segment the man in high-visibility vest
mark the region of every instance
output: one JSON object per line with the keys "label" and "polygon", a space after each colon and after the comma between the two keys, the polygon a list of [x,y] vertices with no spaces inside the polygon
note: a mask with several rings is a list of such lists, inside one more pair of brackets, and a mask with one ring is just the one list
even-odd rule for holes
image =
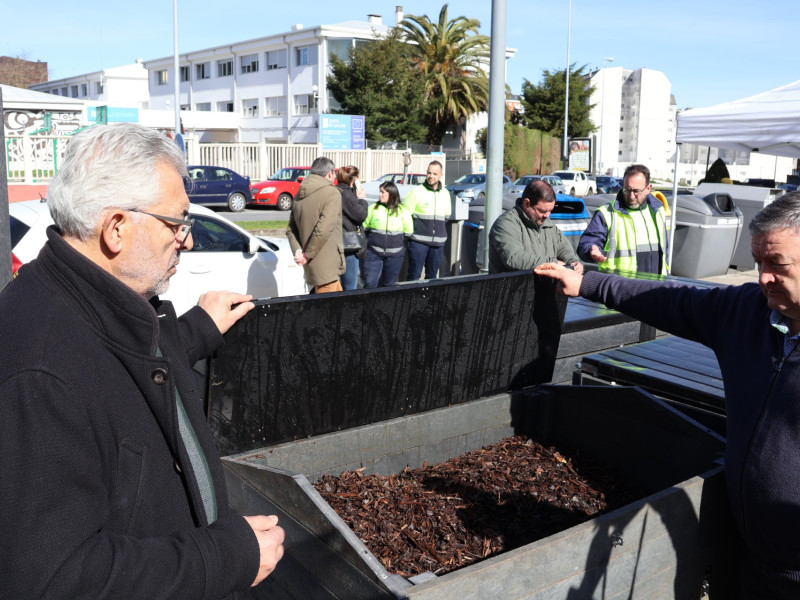
{"label": "man in high-visibility vest", "polygon": [[579,257],[587,262],[598,263],[600,271],[646,272],[666,275],[668,271],[666,262],[667,250],[666,219],[664,206],[651,192],[649,169],[645,165],[633,164],[624,171],[623,188],[612,203],[598,208],[582,236],[577,249]]}
{"label": "man in high-visibility vest", "polygon": [[419,280],[424,265],[426,279],[437,278],[444,251],[444,245],[447,240],[447,222],[452,210],[450,193],[444,186],[441,180],[443,172],[441,163],[434,160],[429,164],[426,175],[426,181],[422,184],[414,187],[405,197],[403,204],[411,213],[415,230],[407,243],[408,265],[407,281]]}

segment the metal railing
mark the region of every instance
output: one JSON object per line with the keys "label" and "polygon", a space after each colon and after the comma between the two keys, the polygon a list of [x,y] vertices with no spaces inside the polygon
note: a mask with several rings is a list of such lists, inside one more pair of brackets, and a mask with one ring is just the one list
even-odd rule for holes
{"label": "metal railing", "polygon": [[[306,144],[300,145],[245,143],[200,143],[196,138],[186,138],[187,163],[227,167],[255,181],[265,180],[283,167],[296,166],[309,166],[318,155],[330,157],[337,166],[352,165],[359,167],[362,182],[373,180],[387,173],[403,173],[405,147],[392,150],[324,150],[318,144]],[[6,138],[5,148],[9,183],[33,183],[50,181],[62,162],[69,136],[42,135],[38,136],[10,136]],[[446,169],[445,156],[433,156],[429,154],[412,154],[408,172],[424,174],[431,159],[437,158]]]}

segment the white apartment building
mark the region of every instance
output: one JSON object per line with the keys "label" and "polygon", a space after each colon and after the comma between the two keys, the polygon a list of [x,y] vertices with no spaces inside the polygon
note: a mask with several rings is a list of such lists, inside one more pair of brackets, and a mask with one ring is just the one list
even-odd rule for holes
{"label": "white apartment building", "polygon": [[[346,59],[350,49],[389,31],[379,15],[368,15],[368,21],[352,21],[306,28],[298,24],[289,31],[251,40],[179,54],[179,104],[187,133],[193,133],[203,142],[318,143],[320,114],[337,109],[338,105],[327,90],[326,79],[330,72],[329,57],[331,53]],[[169,56],[144,62],[148,75],[151,110],[174,111],[174,56]],[[395,14],[395,24],[403,19],[402,7],[397,6]]]}
{"label": "white apartment building", "polygon": [[[671,83],[662,72],[644,68],[633,70],[617,67],[597,69],[589,77],[590,84],[595,87],[589,103],[596,104],[590,114],[591,121],[598,128],[594,133],[596,153],[594,163],[596,171],[621,176],[628,164],[639,163],[646,165],[654,178],[674,181],[678,105],[671,91]],[[793,159],[752,153],[732,152],[687,144],[682,144],[680,149],[677,179],[683,185],[696,185],[705,175],[707,166],[719,156],[725,161],[732,179],[742,181],[752,178],[786,181],[786,176],[792,172]]]}
{"label": "white apartment building", "polygon": [[595,89],[590,100],[595,105],[590,114],[591,121],[597,128],[595,166],[597,171],[618,174],[630,163],[641,163],[647,165],[653,173],[661,173],[674,156],[675,142],[676,104],[671,92],[671,83],[662,72],[644,68],[633,70],[617,67],[599,69],[591,74],[590,83]]}
{"label": "white apartment building", "polygon": [[30,86],[32,90],[70,98],[87,102],[96,105],[113,105],[119,107],[142,109],[147,109],[149,102],[148,75],[141,59],[137,59],[134,64],[105,69],[91,73],[56,80],[52,80]]}

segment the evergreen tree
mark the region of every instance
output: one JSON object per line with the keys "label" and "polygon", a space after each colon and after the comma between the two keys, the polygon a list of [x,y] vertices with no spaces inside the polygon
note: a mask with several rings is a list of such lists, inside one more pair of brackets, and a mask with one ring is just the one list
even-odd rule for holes
{"label": "evergreen tree", "polygon": [[328,89],[342,108],[337,113],[365,115],[366,139],[378,141],[408,141],[422,143],[426,137],[422,101],[424,93],[424,78],[412,68],[412,49],[400,39],[400,33],[396,31],[351,50],[347,62],[334,54],[330,56],[332,71],[327,80]]}
{"label": "evergreen tree", "polygon": [[[526,79],[523,81],[521,102],[524,108],[524,123],[527,127],[563,137],[564,125],[565,93],[565,70],[552,71],[545,69],[543,73],[543,81],[536,86]],[[588,102],[595,87],[589,85],[584,71],[585,65],[577,69],[571,64],[570,72],[568,137],[585,137],[595,130],[589,118],[590,111],[595,105]]]}

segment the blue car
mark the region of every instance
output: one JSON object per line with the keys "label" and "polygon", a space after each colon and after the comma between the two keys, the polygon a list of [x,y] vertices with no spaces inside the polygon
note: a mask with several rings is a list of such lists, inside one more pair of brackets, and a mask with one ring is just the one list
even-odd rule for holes
{"label": "blue car", "polygon": [[621,188],[621,179],[612,176],[600,175],[596,175],[597,193],[602,193],[602,194],[618,192]]}
{"label": "blue car", "polygon": [[242,176],[231,170],[223,167],[209,166],[189,166],[188,171],[191,182],[187,189],[187,195],[192,203],[203,205],[226,205],[233,212],[241,212],[252,199],[250,188],[250,178]]}

